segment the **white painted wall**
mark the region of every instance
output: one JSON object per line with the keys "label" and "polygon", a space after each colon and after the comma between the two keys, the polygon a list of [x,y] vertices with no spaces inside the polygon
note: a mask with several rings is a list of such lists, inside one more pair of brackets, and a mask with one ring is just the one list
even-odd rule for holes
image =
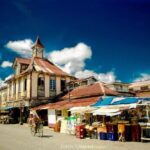
{"label": "white painted wall", "polygon": [[21,83],[20,87],[21,85],[21,96],[23,96],[24,88],[24,78],[21,78],[20,85]]}
{"label": "white painted wall", "polygon": [[56,77],[56,94],[60,94],[61,92],[61,78],[60,77]]}
{"label": "white painted wall", "polygon": [[16,100],[18,100],[18,80],[16,80]]}
{"label": "white painted wall", "polygon": [[32,75],[32,97],[37,97],[37,85],[38,77],[38,73],[33,72]]}
{"label": "white painted wall", "polygon": [[50,91],[49,93],[50,89],[49,91],[50,88],[50,84],[49,86],[50,80],[50,76],[49,75],[45,75],[45,97],[49,97],[50,95]]}
{"label": "white painted wall", "polygon": [[48,124],[56,124],[56,114],[55,109],[49,109],[48,112]]}
{"label": "white painted wall", "polygon": [[30,98],[30,75],[27,75],[27,98]]}

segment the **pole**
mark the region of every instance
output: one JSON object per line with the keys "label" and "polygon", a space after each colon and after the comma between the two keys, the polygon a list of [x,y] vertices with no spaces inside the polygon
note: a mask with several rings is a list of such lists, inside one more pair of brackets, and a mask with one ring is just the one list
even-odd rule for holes
{"label": "pole", "polygon": [[147,118],[149,121],[149,109],[147,104],[146,107]]}
{"label": "pole", "polygon": [[22,115],[23,107],[22,106],[22,102],[20,102],[20,125],[23,125]]}
{"label": "pole", "polygon": [[68,92],[68,97],[69,95],[68,99],[69,97],[69,103],[70,101],[70,89],[68,84],[67,88]]}
{"label": "pole", "polygon": [[0,120],[1,118],[1,98],[0,100]]}

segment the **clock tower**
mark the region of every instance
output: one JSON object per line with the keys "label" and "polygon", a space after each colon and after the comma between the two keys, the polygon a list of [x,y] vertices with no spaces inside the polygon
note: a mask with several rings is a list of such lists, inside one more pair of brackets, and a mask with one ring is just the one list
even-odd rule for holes
{"label": "clock tower", "polygon": [[36,57],[43,58],[43,55],[44,47],[39,38],[38,36],[33,46],[32,47],[32,57]]}

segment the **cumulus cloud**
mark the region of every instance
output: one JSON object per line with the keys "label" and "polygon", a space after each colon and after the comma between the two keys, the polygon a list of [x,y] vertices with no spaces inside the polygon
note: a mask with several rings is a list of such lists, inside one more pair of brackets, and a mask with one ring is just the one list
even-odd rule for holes
{"label": "cumulus cloud", "polygon": [[91,76],[93,76],[100,81],[107,83],[115,82],[116,81],[116,77],[113,71],[108,72],[104,73],[97,73],[91,70],[85,69],[86,63],[85,65],[85,61],[88,59],[91,59],[92,55],[92,51],[91,47],[90,47],[84,43],[79,43],[75,46],[70,48],[65,48],[61,50],[55,50],[48,54],[48,56],[49,60],[55,63],[59,66],[66,72],[74,75],[78,78],[85,78]]}
{"label": "cumulus cloud", "polygon": [[98,80],[102,82],[109,83],[115,82],[116,81],[116,77],[114,73],[114,72],[111,71],[106,73],[97,73],[91,70],[86,70],[82,71],[76,72],[75,76],[78,78],[86,78],[92,76],[93,76]]}
{"label": "cumulus cloud", "polygon": [[26,57],[27,56],[31,56],[31,48],[33,44],[33,41],[30,39],[24,39],[26,40],[11,41],[10,41],[4,46],[6,47],[22,56]]}
{"label": "cumulus cloud", "polygon": [[61,50],[55,50],[48,54],[48,58],[53,62],[59,65],[64,70],[69,73],[72,73],[73,74],[78,71],[82,70],[85,66],[85,61],[86,59],[90,59],[92,55],[92,52],[91,48],[87,45],[83,43],[78,43],[75,47],[65,48]]}
{"label": "cumulus cloud", "polygon": [[1,65],[2,69],[3,68],[11,67],[12,66],[12,62],[7,61],[3,61]]}
{"label": "cumulus cloud", "polygon": [[145,81],[146,80],[150,80],[150,74],[145,73],[141,73],[139,77],[134,80],[134,82]]}

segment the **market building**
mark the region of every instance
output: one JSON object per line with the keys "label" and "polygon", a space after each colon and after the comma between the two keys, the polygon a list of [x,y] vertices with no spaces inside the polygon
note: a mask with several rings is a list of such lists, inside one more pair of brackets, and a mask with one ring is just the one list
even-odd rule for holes
{"label": "market building", "polygon": [[[13,75],[5,81],[7,85],[5,89],[5,107],[13,108],[17,108],[23,113],[28,110],[29,107],[31,107],[45,103],[51,102],[55,96],[60,94],[63,93],[66,88],[66,83],[71,81],[69,80],[74,80],[75,78],[63,71],[58,67],[50,61],[44,57],[44,47],[39,38],[39,36],[32,47],[32,57],[30,58],[19,58],[21,57],[15,58],[15,59],[13,63],[14,75]],[[6,90],[7,88],[7,93],[6,95]],[[0,93],[4,93],[2,92],[4,91],[0,92]],[[0,94],[3,95],[4,97],[4,94]]]}
{"label": "market building", "polygon": [[47,104],[32,108],[31,112],[37,111],[38,113],[47,110],[48,116],[48,126],[54,128],[54,131],[57,132],[69,134],[74,135],[78,138],[91,138],[103,140],[118,141],[116,140],[123,141],[133,141],[139,142],[145,140],[150,140],[149,135],[150,131],[149,124],[150,108],[149,106],[150,102],[150,98],[130,97],[124,97],[119,95],[119,93],[108,88],[102,83],[98,82],[94,82],[93,84],[87,85],[78,86],[71,90],[66,94],[58,99],[57,102]]}
{"label": "market building", "polygon": [[137,97],[150,97],[150,80],[146,80],[148,81],[143,81],[131,83],[129,86],[129,90],[132,92],[135,92]]}
{"label": "market building", "polygon": [[90,84],[83,84],[83,82],[86,83],[88,83],[89,78],[90,80],[94,77],[90,78],[92,77],[84,79],[73,81],[68,84],[69,87],[74,87],[71,85],[76,84],[79,86],[76,86],[68,91],[68,93],[64,94],[66,95],[59,97],[55,103],[51,103],[32,108],[31,111],[37,111],[40,113],[48,111],[47,112],[47,122],[49,127],[54,127],[56,123],[59,119],[61,119],[65,118],[69,116],[69,112],[68,110],[73,107],[85,107],[95,103],[101,98],[99,97],[112,96],[116,96],[120,94],[108,88],[102,83],[100,82],[95,82],[95,79],[91,81],[94,81],[92,82],[90,81]]}
{"label": "market building", "polygon": [[6,105],[7,97],[7,86],[5,85],[6,86],[2,86],[0,89],[0,108],[3,107],[7,106]]}
{"label": "market building", "polygon": [[129,85],[131,84],[120,82],[112,82],[114,83],[109,83],[105,84],[107,87],[118,92],[120,95],[121,96],[130,96],[128,97],[132,96],[136,96],[135,95],[134,91],[130,91],[129,89]]}

